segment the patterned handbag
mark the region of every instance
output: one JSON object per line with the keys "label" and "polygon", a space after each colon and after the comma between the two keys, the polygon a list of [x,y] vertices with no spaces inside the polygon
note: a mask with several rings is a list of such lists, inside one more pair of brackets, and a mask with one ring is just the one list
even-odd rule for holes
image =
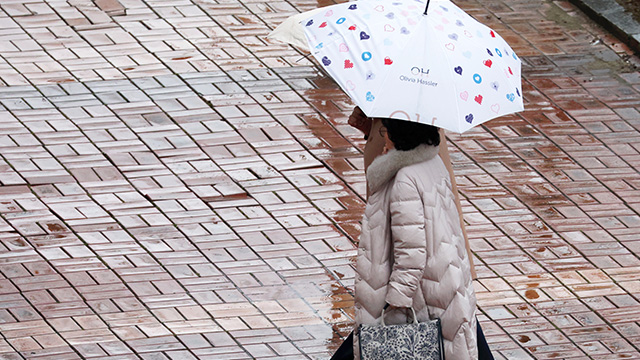
{"label": "patterned handbag", "polygon": [[384,322],[385,310],[382,310],[381,325],[359,325],[360,356],[362,360],[411,360],[415,359],[426,360],[444,360],[444,349],[440,319],[432,320],[425,322],[418,322],[414,309],[410,308],[413,318],[413,323],[397,325],[386,325]]}

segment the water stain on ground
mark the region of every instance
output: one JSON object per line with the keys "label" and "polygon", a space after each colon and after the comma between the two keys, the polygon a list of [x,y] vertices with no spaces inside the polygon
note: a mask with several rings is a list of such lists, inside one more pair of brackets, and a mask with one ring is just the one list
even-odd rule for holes
{"label": "water stain on ground", "polygon": [[328,6],[337,4],[338,2],[333,1],[335,0],[318,0],[317,2],[318,6],[317,6],[318,8]]}
{"label": "water stain on ground", "polygon": [[572,30],[578,30],[583,28],[583,20],[579,17],[569,15],[568,13],[554,3],[548,3],[548,8],[545,13],[545,17],[549,20],[553,21],[567,29]]}
{"label": "water stain on ground", "polygon": [[28,247],[28,244],[22,239],[14,239],[16,240],[12,240],[8,241],[9,244],[17,248]]}
{"label": "water stain on ground", "polygon": [[531,339],[529,336],[525,335],[521,335],[516,339],[521,343],[526,343],[532,340]]}
{"label": "water stain on ground", "polygon": [[256,24],[258,23],[256,20],[249,17],[243,16],[236,16],[236,18],[242,22],[243,22],[244,25],[251,24]]}
{"label": "water stain on ground", "polygon": [[636,66],[621,59],[614,60],[608,61],[601,59],[595,58],[594,60],[584,65],[584,68],[590,71],[601,70],[609,70],[613,73],[628,73],[633,72],[638,69]]}
{"label": "water stain on ground", "polygon": [[529,290],[525,291],[525,296],[526,298],[531,300],[536,299],[538,299],[540,296],[537,292],[536,290]]}
{"label": "water stain on ground", "polygon": [[330,287],[331,294],[329,295],[328,300],[331,301],[331,320],[339,320],[345,317],[350,319],[346,322],[340,321],[334,322],[332,339],[327,339],[326,346],[329,353],[333,354],[340,346],[352,328],[354,314],[352,312],[354,303],[353,302],[353,297],[346,288],[333,282]]}
{"label": "water stain on ground", "polygon": [[48,223],[44,225],[46,225],[48,230],[51,232],[61,232],[65,231],[65,229],[62,225],[55,223]]}

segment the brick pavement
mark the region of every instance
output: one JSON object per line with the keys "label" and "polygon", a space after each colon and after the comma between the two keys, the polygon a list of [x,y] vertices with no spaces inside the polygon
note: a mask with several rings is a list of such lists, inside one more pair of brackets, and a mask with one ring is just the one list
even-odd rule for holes
{"label": "brick pavement", "polygon": [[[290,14],[330,4],[326,1],[100,0],[0,0],[0,340],[0,359],[326,359],[349,331],[353,315],[353,265],[364,191],[361,135],[345,123],[353,104],[296,49],[266,41],[265,35]],[[531,0],[456,0],[461,7],[501,33],[523,59],[525,112],[495,120],[464,135],[451,135],[451,151],[479,276],[476,286],[483,327],[497,359],[640,359],[640,177],[639,172],[640,78],[632,52],[565,1]]]}

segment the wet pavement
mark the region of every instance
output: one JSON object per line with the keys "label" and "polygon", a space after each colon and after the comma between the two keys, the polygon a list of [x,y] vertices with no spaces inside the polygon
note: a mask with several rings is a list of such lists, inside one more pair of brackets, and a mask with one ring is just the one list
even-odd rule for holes
{"label": "wet pavement", "polygon": [[[353,316],[353,259],[365,195],[361,135],[346,124],[351,101],[296,49],[264,40],[269,30],[294,13],[330,4],[326,1],[175,0],[1,0],[0,13],[0,359],[327,359],[349,332]],[[637,56],[566,1],[528,0],[456,0],[457,4],[504,36],[523,59],[525,112],[498,119],[462,135],[451,135],[450,146],[479,277],[476,283],[481,323],[497,359],[640,359],[640,139],[640,76]]]}

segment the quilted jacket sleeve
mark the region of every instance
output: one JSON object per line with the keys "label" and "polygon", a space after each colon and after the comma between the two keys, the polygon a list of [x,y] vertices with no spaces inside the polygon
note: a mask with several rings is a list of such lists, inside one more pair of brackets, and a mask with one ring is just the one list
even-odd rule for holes
{"label": "quilted jacket sleeve", "polygon": [[409,181],[397,179],[390,193],[391,235],[393,243],[394,263],[386,297],[386,302],[396,307],[412,307],[413,299],[426,265],[426,241],[424,211],[422,200],[415,185]]}

